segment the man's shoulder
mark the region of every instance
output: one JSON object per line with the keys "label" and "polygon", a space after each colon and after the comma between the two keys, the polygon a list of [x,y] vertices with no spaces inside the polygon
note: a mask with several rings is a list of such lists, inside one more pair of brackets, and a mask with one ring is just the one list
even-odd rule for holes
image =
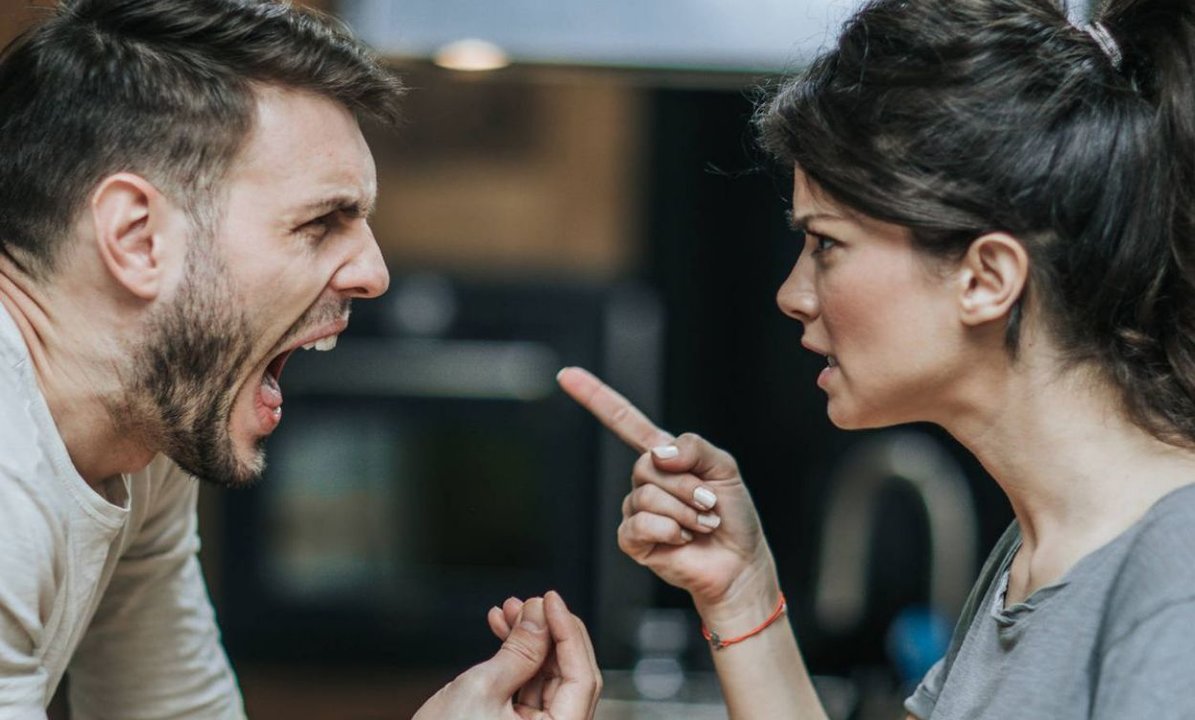
{"label": "man's shoulder", "polygon": [[39,421],[36,404],[41,401],[29,387],[28,379],[22,376],[20,368],[10,365],[0,353],[0,477],[6,477],[47,474],[54,472],[54,465],[44,441],[43,423]]}
{"label": "man's shoulder", "polygon": [[62,541],[65,531],[60,520],[60,498],[56,476],[59,471],[55,460],[47,449],[31,406],[31,400],[13,380],[11,367],[0,364],[0,545],[9,548],[20,545],[27,561],[36,562],[37,553]]}

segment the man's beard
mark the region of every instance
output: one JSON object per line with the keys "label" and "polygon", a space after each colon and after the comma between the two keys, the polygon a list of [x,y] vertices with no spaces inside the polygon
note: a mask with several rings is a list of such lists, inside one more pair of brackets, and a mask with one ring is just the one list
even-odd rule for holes
{"label": "man's beard", "polygon": [[[111,410],[124,432],[142,434],[148,443],[198,479],[225,487],[245,487],[259,479],[265,468],[265,437],[256,438],[249,461],[239,459],[229,430],[240,381],[252,357],[254,332],[246,315],[238,309],[238,297],[226,265],[211,242],[199,239],[188,249],[187,270],[174,299],[149,319],[145,342],[135,350],[124,400]],[[350,300],[340,299],[314,304],[294,323],[279,344],[297,341],[302,333],[349,315]]]}
{"label": "man's beard", "polygon": [[239,460],[229,426],[238,387],[238,377],[252,355],[253,333],[247,318],[237,307],[237,299],[228,270],[210,241],[198,238],[188,250],[187,269],[175,299],[149,319],[146,338],[135,354],[124,406],[129,414],[118,420],[129,426],[126,431],[146,433],[149,443],[195,477],[222,486],[234,487],[252,484],[264,472],[264,437],[257,440],[250,461]]}

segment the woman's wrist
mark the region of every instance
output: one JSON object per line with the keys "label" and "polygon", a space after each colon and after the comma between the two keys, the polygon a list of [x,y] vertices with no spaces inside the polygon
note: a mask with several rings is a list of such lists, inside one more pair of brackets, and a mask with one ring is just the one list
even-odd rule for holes
{"label": "woman's wrist", "polygon": [[703,623],[702,628],[702,634],[714,650],[721,650],[750,639],[765,631],[772,625],[781,621],[787,614],[787,601],[781,590],[776,605],[767,618],[761,623],[749,631],[736,636],[726,636],[710,629]]}
{"label": "woman's wrist", "polygon": [[777,574],[769,556],[766,562],[746,571],[733,581],[727,591],[719,598],[712,600],[693,597],[696,609],[706,628],[724,638],[737,637],[755,629],[773,614],[780,603],[780,591]]}

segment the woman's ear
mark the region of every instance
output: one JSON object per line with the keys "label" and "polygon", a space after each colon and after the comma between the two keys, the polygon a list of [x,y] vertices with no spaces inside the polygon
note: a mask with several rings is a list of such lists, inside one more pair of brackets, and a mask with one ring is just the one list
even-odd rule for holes
{"label": "woman's ear", "polygon": [[162,231],[171,224],[171,208],[152,183],[133,173],[118,173],[103,179],[92,193],[90,207],[95,241],[100,258],[114,281],[134,296],[143,300],[153,300],[161,293],[167,273],[165,260],[170,251],[165,246],[168,241]]}
{"label": "woman's ear", "polygon": [[988,233],[974,240],[964,256],[959,269],[959,310],[962,321],[969,326],[977,326],[1008,317],[1017,302],[1023,294],[1029,271],[1029,257],[1023,246],[1016,238],[1004,233]]}

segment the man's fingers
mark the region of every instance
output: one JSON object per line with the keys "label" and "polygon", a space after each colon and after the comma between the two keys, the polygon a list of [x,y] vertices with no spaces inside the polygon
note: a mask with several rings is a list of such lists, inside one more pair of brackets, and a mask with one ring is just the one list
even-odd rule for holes
{"label": "man's fingers", "polygon": [[514,627],[518,620],[523,607],[524,603],[521,599],[512,596],[505,601],[501,608],[505,621],[509,627]]}
{"label": "man's fingers", "polygon": [[[574,615],[569,614],[580,638],[584,641],[583,646],[585,647],[590,671],[596,680],[596,686],[594,690],[588,717],[592,718],[596,710],[603,683],[593,644],[587,629],[581,619]],[[561,600],[563,606],[563,600],[557,593],[557,598]],[[544,608],[547,610],[547,603]]]}
{"label": "man's fingers", "polygon": [[654,447],[671,443],[674,437],[659,428],[624,397],[587,371],[578,367],[569,367],[561,370],[557,377],[557,381],[567,394],[595,416],[601,423],[638,452],[642,453]]}
{"label": "man's fingers", "polygon": [[500,641],[504,641],[510,633],[510,627],[502,613],[501,609],[496,606],[490,609],[487,614],[487,622],[492,632]]}
{"label": "man's fingers", "polygon": [[515,704],[542,711],[545,707],[544,701],[545,679],[543,672],[539,672],[520,688],[515,697]]}
{"label": "man's fingers", "polygon": [[480,673],[484,678],[483,685],[491,689],[495,697],[511,697],[538,673],[551,651],[551,637],[548,631],[542,599],[534,598],[524,603],[521,615],[496,655],[488,661],[473,668],[469,673]]}
{"label": "man's fingers", "polygon": [[545,613],[554,644],[560,679],[551,698],[551,717],[556,718],[587,718],[592,716],[601,688],[601,677],[597,665],[592,644],[584,625],[571,613],[558,593],[553,591],[546,594],[544,600]]}
{"label": "man's fingers", "polygon": [[499,640],[505,640],[512,628],[517,623],[519,614],[523,606],[523,601],[515,597],[509,597],[500,607],[496,606],[488,610],[487,621],[492,631]]}

